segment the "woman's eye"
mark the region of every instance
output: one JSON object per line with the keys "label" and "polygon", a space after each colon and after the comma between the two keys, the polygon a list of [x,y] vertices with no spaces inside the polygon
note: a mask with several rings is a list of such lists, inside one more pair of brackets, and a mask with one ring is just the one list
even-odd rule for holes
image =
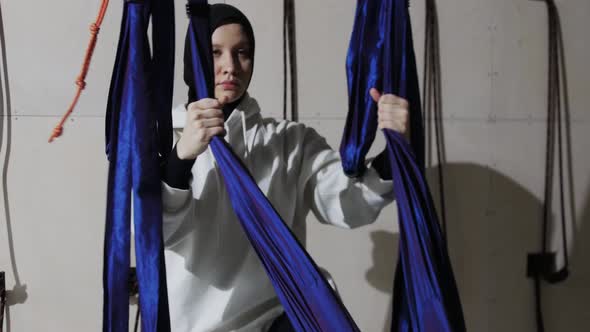
{"label": "woman's eye", "polygon": [[248,57],[250,56],[250,52],[246,49],[239,49],[237,53],[238,53],[239,56],[244,57]]}
{"label": "woman's eye", "polygon": [[213,55],[216,56],[220,56],[221,54],[221,50],[217,49],[214,49],[213,51]]}

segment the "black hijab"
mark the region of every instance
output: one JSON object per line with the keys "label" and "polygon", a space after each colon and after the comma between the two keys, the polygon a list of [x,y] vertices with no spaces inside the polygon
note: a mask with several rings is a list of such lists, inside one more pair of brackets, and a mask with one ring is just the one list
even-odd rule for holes
{"label": "black hijab", "polygon": [[[240,24],[250,43],[251,48],[252,64],[253,65],[255,45],[255,40],[253,30],[250,22],[246,16],[239,10],[235,7],[225,4],[214,4],[209,6],[210,36],[218,27],[229,24]],[[189,89],[188,94],[188,103],[196,101],[196,92],[193,77],[192,62],[192,58],[189,35],[190,30],[188,30],[185,38],[184,59],[184,80]],[[224,113],[228,116],[231,111],[243,100],[244,94],[235,101],[224,106]],[[245,92],[250,82],[247,83]]]}

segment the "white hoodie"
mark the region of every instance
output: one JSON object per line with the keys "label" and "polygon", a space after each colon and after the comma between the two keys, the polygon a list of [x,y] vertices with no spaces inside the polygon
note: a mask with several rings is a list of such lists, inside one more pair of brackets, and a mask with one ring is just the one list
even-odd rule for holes
{"label": "white hoodie", "polygon": [[[274,319],[283,311],[263,267],[245,235],[235,215],[212,153],[209,148],[197,158],[193,167],[190,190],[180,190],[162,183],[164,214],[164,227],[165,253],[172,332],[251,332],[266,331]],[[353,228],[373,222],[383,207],[392,200],[392,182],[381,180],[374,169],[369,168],[361,180],[350,179],[343,172],[339,156],[315,130],[299,123],[261,118],[258,103],[247,95],[226,121],[226,140],[248,168],[258,185],[302,244],[305,244],[306,216],[311,210],[321,222],[348,228]],[[180,105],[173,112],[174,128],[183,128],[186,109]]]}

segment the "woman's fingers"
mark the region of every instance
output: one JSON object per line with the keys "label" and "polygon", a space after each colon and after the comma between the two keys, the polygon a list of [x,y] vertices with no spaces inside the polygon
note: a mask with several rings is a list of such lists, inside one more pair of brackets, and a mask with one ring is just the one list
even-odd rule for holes
{"label": "woman's fingers", "polygon": [[214,136],[220,135],[223,136],[225,135],[225,128],[223,127],[210,127],[212,128],[207,128],[207,137],[209,142]]}
{"label": "woman's fingers", "polygon": [[219,102],[215,99],[209,98],[204,98],[189,104],[187,108],[188,111],[196,110],[217,109],[221,108],[221,106]]}
{"label": "woman's fingers", "polygon": [[188,121],[192,121],[204,119],[217,118],[223,119],[223,112],[219,109],[192,109],[187,112],[187,119]]}
{"label": "woman's fingers", "polygon": [[378,102],[380,106],[391,105],[398,107],[405,108],[409,108],[409,104],[408,101],[403,98],[397,96],[393,94],[385,94],[380,97],[379,102]]}
{"label": "woman's fingers", "polygon": [[394,120],[404,122],[408,122],[410,118],[410,113],[408,109],[397,106],[384,105],[383,107],[378,110],[378,120]]}
{"label": "woman's fingers", "polygon": [[224,122],[225,121],[221,118],[204,118],[206,119],[201,119],[194,122],[195,127],[198,128],[207,129],[205,128],[219,127],[223,128]]}
{"label": "woman's fingers", "polygon": [[375,88],[371,88],[369,92],[374,101],[377,103],[379,102],[381,95],[381,93]]}
{"label": "woman's fingers", "polygon": [[224,118],[220,103],[216,99],[206,98],[189,104],[187,107],[186,121],[183,133],[176,145],[178,157],[182,159],[194,159],[205,150],[212,138],[217,135],[225,135],[224,122]]}
{"label": "woman's fingers", "polygon": [[407,137],[409,133],[409,105],[408,101],[393,94],[381,94],[377,89],[372,88],[369,92],[374,101],[377,103],[378,111],[378,129],[390,129],[398,132]]}

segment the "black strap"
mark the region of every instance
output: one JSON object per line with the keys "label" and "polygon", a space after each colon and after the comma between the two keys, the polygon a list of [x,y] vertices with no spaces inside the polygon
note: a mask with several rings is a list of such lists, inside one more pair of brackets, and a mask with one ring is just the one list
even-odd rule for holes
{"label": "black strap", "polygon": [[[290,86],[291,118],[292,121],[298,121],[297,86],[297,73],[296,50],[295,21],[295,17],[294,0],[283,0],[283,10],[284,14],[283,21],[283,73],[284,77],[283,88],[283,119],[287,119],[287,91]],[[290,80],[288,83],[288,76]]]}
{"label": "black strap", "polygon": [[[139,287],[136,267],[130,267],[129,274],[129,296],[131,297],[135,297],[135,296],[139,297]],[[138,330],[140,318],[140,308],[139,301],[138,301],[134,327],[134,332],[137,332]]]}
{"label": "black strap", "polygon": [[[549,28],[549,62],[547,124],[546,159],[545,188],[543,218],[543,232],[542,247],[543,253],[547,253],[548,247],[547,240],[549,228],[548,224],[551,217],[551,209],[553,198],[553,183],[555,152],[557,146],[559,198],[562,233],[562,244],[564,255],[564,268],[566,271],[569,267],[566,220],[564,186],[564,148],[562,131],[564,124],[562,117],[566,111],[562,106],[563,87],[561,81],[564,75],[563,60],[563,50],[560,21],[557,9],[553,0],[546,0],[548,8]],[[557,282],[564,280],[555,277],[554,273],[563,275],[563,271],[557,271],[545,276],[546,281]],[[569,126],[566,122],[567,137],[569,137]]]}
{"label": "black strap", "polygon": [[[558,11],[554,0],[544,0],[548,10],[548,80],[546,150],[545,183],[542,224],[542,249],[540,253],[529,254],[527,265],[527,275],[535,280],[535,312],[538,332],[545,332],[542,308],[542,297],[541,284],[542,280],[552,283],[564,281],[569,276],[569,259],[566,220],[566,210],[564,186],[564,155],[563,128],[565,131],[568,169],[570,190],[572,190],[571,140],[564,61],[564,54],[561,25]],[[564,257],[564,266],[557,271],[556,264],[556,253],[548,251],[549,222],[552,218],[553,189],[556,157],[558,163],[557,168],[560,212],[559,213],[562,236],[562,245]],[[574,225],[574,210],[572,196],[570,191],[571,224]]]}
{"label": "black strap", "polygon": [[202,17],[210,15],[209,14],[209,6],[207,2],[201,3],[189,0],[186,5],[185,7],[186,9],[186,13],[189,18],[192,16]]}
{"label": "black strap", "polygon": [[436,148],[438,168],[438,181],[442,229],[445,242],[447,237],[447,227],[443,167],[446,162],[446,156],[442,118],[442,101],[441,82],[440,51],[438,17],[435,0],[426,0],[425,39],[425,46],[424,61],[425,65],[424,76],[424,84],[423,115],[427,149],[426,154],[426,158],[428,166],[432,166],[432,127],[434,127],[434,139],[436,143]]}
{"label": "black strap", "polygon": [[6,289],[5,276],[5,272],[0,272],[0,332],[4,331],[3,330],[4,322],[4,315],[6,304]]}

